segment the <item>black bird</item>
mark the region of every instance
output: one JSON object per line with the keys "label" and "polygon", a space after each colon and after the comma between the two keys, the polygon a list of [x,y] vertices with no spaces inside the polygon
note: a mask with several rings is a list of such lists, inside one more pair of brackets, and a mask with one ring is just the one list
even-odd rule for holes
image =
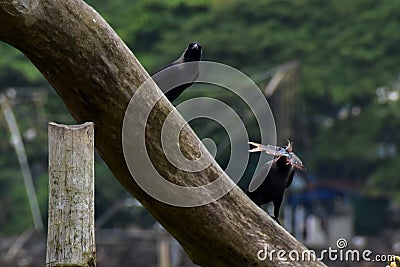
{"label": "black bird", "polygon": [[[202,52],[202,48],[200,44],[196,42],[191,42],[181,56],[178,59],[159,70],[152,76],[153,79],[166,96],[171,102],[177,98],[182,92],[193,84],[199,75],[199,63],[189,64],[182,64],[180,63],[197,62],[201,60]],[[170,68],[163,72],[161,72],[168,68]],[[172,84],[174,87],[170,89]],[[178,84],[178,86],[174,86]]]}
{"label": "black bird", "polygon": [[264,164],[258,174],[253,179],[253,181],[258,181],[262,180],[261,184],[254,190],[251,183],[246,193],[251,200],[256,204],[261,207],[261,205],[271,202],[273,202],[274,208],[274,214],[273,219],[280,224],[278,217],[280,208],[283,198],[285,189],[289,187],[292,183],[295,169],[305,170],[305,169],[301,161],[292,151],[292,145],[290,142],[286,148],[278,147],[270,145],[266,146],[256,143],[250,142],[248,143],[257,147],[248,151],[252,152],[263,151],[269,154],[276,156],[276,158]]}

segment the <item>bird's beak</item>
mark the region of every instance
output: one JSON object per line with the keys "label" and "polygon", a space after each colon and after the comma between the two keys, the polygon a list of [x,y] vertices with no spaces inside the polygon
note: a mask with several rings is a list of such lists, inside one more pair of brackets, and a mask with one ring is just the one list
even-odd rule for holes
{"label": "bird's beak", "polygon": [[193,44],[193,45],[192,49],[197,50],[198,50],[198,44]]}

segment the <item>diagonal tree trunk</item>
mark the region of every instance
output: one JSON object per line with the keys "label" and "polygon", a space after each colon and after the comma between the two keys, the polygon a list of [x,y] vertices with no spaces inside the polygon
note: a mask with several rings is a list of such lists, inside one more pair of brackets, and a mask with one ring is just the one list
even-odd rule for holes
{"label": "diagonal tree trunk", "polygon": [[[126,165],[122,148],[122,123],[125,111],[129,101],[136,90],[149,76],[132,53],[99,14],[81,0],[0,0],[0,40],[9,43],[24,53],[42,73],[63,100],[70,112],[78,123],[93,121],[95,125],[95,145],[112,172],[125,188],[140,201],[183,246],[194,262],[202,266],[287,266],[287,262],[278,259],[277,254],[273,255],[274,261],[268,258],[264,261],[257,260],[257,252],[268,244],[268,249],[277,251],[281,249],[287,252],[294,250],[300,254],[306,248],[279,226],[264,212],[253,204],[237,186],[222,198],[210,204],[191,208],[184,208],[168,205],[158,201],[146,194],[133,180]],[[146,138],[153,141],[148,147],[149,155],[158,170],[162,170],[166,180],[179,181],[181,185],[195,186],[205,185],[223,173],[215,162],[205,170],[194,174],[168,171],[172,167],[163,155],[159,138],[163,119],[174,108],[164,97],[157,104],[149,118]],[[199,138],[186,126],[181,135],[182,139],[181,148],[187,155],[197,157]],[[291,261],[289,266],[325,266],[317,261]],[[147,96],[150,102],[162,95],[161,91],[153,87]],[[225,185],[231,183],[228,177],[223,176]],[[288,255],[280,255],[289,260]]]}

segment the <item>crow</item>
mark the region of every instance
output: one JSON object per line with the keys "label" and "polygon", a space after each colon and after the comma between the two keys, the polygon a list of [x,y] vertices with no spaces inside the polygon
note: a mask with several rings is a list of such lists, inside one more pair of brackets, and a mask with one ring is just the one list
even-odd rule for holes
{"label": "crow", "polygon": [[263,151],[269,154],[276,156],[276,158],[264,164],[258,174],[254,177],[253,181],[262,181],[260,185],[254,190],[251,183],[246,193],[251,200],[257,205],[260,206],[267,203],[272,202],[274,206],[274,216],[272,217],[276,222],[280,224],[278,217],[285,190],[292,184],[295,169],[305,170],[305,169],[301,161],[292,151],[292,145],[290,142],[286,148],[278,147],[270,145],[266,146],[251,142],[248,143],[257,147],[249,151],[252,152]]}
{"label": "crow", "polygon": [[[183,53],[178,59],[159,70],[152,76],[153,79],[161,90],[162,90],[170,102],[174,101],[182,92],[193,84],[199,75],[199,64],[181,64],[184,63],[193,62],[197,62],[201,60],[202,52],[202,48],[200,44],[196,42],[193,42],[188,45],[186,49]],[[171,85],[175,85],[178,84],[180,85],[171,88]],[[161,71],[166,70],[163,72]]]}

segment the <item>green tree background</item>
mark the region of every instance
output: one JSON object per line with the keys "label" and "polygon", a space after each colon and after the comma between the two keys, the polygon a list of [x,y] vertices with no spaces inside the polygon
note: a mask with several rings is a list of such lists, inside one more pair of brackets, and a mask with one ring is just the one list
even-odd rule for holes
{"label": "green tree background", "polygon": [[[252,77],[290,60],[298,60],[301,65],[295,85],[296,101],[284,109],[292,115],[293,138],[296,145],[296,150],[306,164],[308,173],[321,179],[344,181],[355,181],[362,185],[359,190],[372,195],[383,195],[400,203],[400,160],[398,156],[400,124],[400,107],[398,102],[400,91],[400,34],[400,2],[363,0],[341,1],[304,0],[292,1],[270,0],[257,1],[231,0],[175,0],[171,1],[145,0],[130,1],[126,0],[89,0],[88,4],[92,5],[111,25],[132,50],[149,73],[154,73],[157,69],[177,58],[191,40],[203,44],[205,60],[221,62],[237,68]],[[74,123],[61,101],[36,69],[20,52],[6,44],[0,43],[0,92],[10,94],[10,88],[16,88],[17,95],[13,100],[13,106],[24,140],[33,174],[43,216],[47,213],[47,121]],[[0,232],[7,234],[20,232],[32,224],[28,203],[16,155],[12,148],[4,117],[0,117]],[[101,159],[96,156],[96,214],[100,215],[110,208],[117,199],[128,197],[124,190],[113,178]],[[138,222],[138,213],[143,211],[121,211],[118,217],[107,222],[108,226],[125,226],[127,222]],[[151,216],[141,214],[149,219],[142,220],[142,226],[150,226]],[[222,166],[228,155],[222,152],[218,157]],[[204,94],[212,96],[213,90],[199,90]],[[182,95],[183,99],[194,93],[193,89]],[[224,138],[219,132],[215,137],[217,141]],[[35,137],[28,138],[32,130]],[[277,141],[283,146],[284,139]]]}

